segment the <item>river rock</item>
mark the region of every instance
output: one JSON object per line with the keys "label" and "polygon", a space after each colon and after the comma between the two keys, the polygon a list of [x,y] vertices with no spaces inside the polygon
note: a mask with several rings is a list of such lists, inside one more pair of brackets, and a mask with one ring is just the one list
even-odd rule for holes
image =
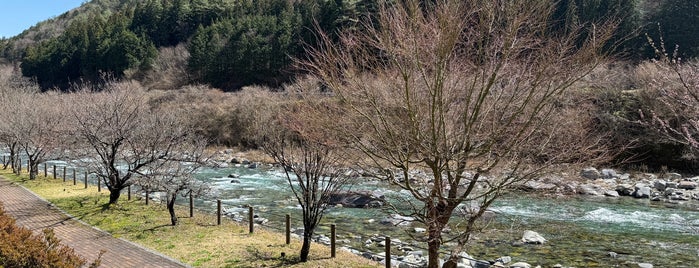
{"label": "river rock", "polygon": [[618,197],[620,196],[618,192],[614,190],[608,190],[604,192],[604,195],[610,197]]}
{"label": "river rock", "polygon": [[263,225],[267,224],[269,221],[268,219],[260,217],[258,217],[253,220],[254,222],[254,223],[258,224]]}
{"label": "river rock", "polygon": [[667,173],[664,178],[667,180],[674,181],[676,181],[682,179],[682,175],[678,173]]}
{"label": "river rock", "polygon": [[403,263],[399,264],[399,268],[403,267],[406,268],[420,267],[424,266],[427,262],[427,260],[421,256],[410,254],[405,256],[404,256],[402,260]]}
{"label": "river rock", "polygon": [[586,195],[599,196],[600,194],[594,185],[585,184],[578,186],[577,192],[580,194]]}
{"label": "river rock", "polygon": [[601,177],[605,179],[619,178],[617,172],[613,169],[602,169],[600,172]]}
{"label": "river rock", "polygon": [[344,207],[353,208],[374,208],[383,206],[385,204],[383,199],[376,197],[373,193],[369,192],[346,192],[342,193],[331,193],[328,199],[328,204],[334,206],[340,204]]}
{"label": "river rock", "polygon": [[592,167],[588,167],[588,168],[583,169],[580,174],[582,177],[587,179],[594,180],[600,178],[601,174],[596,168]]}
{"label": "river rock", "polygon": [[630,196],[634,193],[635,189],[631,185],[627,184],[619,184],[618,186],[617,184],[616,191],[622,196]]}
{"label": "river rock", "polygon": [[653,264],[647,263],[638,263],[638,267],[641,268],[652,268],[654,267]]}
{"label": "river rock", "polygon": [[380,223],[385,225],[400,226],[406,226],[408,225],[416,219],[412,217],[403,216],[396,214],[392,214],[390,217],[382,219]]}
{"label": "river rock", "polygon": [[414,232],[417,233],[424,233],[427,231],[425,230],[427,229],[423,228],[416,227],[415,229],[414,227]]}
{"label": "river rock", "polygon": [[236,174],[230,174],[226,177],[234,179],[240,178],[240,176]]}
{"label": "river rock", "polygon": [[499,263],[505,264],[510,263],[512,260],[513,259],[509,256],[503,256],[501,257],[497,259],[496,258],[496,262],[501,262]]}
{"label": "river rock", "polygon": [[680,189],[693,190],[697,188],[697,182],[691,181],[681,181],[676,187]]}
{"label": "river rock", "polygon": [[646,185],[642,183],[639,183],[634,186],[635,190],[634,193],[634,197],[639,198],[650,198],[651,194],[651,188]]}
{"label": "river rock", "polygon": [[555,189],[557,186],[554,184],[537,181],[528,181],[522,186],[523,190],[530,191],[549,191]]}
{"label": "river rock", "polygon": [[511,268],[531,268],[531,265],[527,263],[523,262],[517,262],[509,266]]}
{"label": "river rock", "polygon": [[546,241],[546,239],[538,233],[534,231],[528,230],[526,231],[525,231],[521,240],[523,242],[529,244],[544,244]]}
{"label": "river rock", "polygon": [[663,180],[657,180],[659,181],[655,181],[653,186],[656,190],[660,191],[664,191],[667,187],[667,182]]}
{"label": "river rock", "polygon": [[229,182],[235,184],[239,184],[242,182],[238,181],[240,180],[234,179]]}

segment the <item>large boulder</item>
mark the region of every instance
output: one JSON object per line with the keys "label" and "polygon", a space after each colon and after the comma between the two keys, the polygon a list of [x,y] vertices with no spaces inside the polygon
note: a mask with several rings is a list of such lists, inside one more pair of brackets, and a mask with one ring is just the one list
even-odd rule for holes
{"label": "large boulder", "polygon": [[338,205],[342,205],[342,207],[355,208],[374,208],[383,206],[385,202],[381,196],[377,196],[371,192],[345,192],[341,193],[336,193],[330,194],[328,200],[328,204],[334,206]]}

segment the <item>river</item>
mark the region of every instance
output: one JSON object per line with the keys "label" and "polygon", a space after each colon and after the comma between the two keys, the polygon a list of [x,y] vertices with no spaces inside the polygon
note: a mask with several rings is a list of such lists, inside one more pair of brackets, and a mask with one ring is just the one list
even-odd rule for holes
{"label": "river", "polygon": [[[469,244],[468,253],[478,259],[493,260],[501,256],[511,256],[514,261],[523,261],[544,267],[550,267],[556,264],[578,267],[637,267],[636,263],[650,263],[658,267],[699,267],[699,211],[696,206],[684,205],[667,206],[647,199],[619,198],[590,198],[574,197],[546,198],[518,194],[503,197],[490,208],[498,214],[492,223]],[[198,178],[211,184],[215,194],[229,210],[246,213],[245,206],[252,205],[260,216],[271,219],[268,225],[282,229],[282,215],[288,213],[295,219],[299,218],[300,211],[284,177],[279,170],[266,168],[250,169],[243,167],[203,169]],[[381,249],[371,246],[364,248],[364,242],[373,235],[386,235],[406,241],[410,240],[407,234],[417,225],[401,227],[387,226],[379,223],[391,213],[380,209],[332,208],[327,211],[319,233],[326,233],[331,222],[337,225],[339,238],[353,247],[376,252]],[[359,181],[352,186],[353,190],[381,190],[390,201],[406,194],[386,187],[376,181]],[[533,230],[543,235],[548,241],[543,245],[521,245],[514,242],[520,239],[524,230]],[[204,201],[201,205],[215,207],[212,201]],[[236,174],[235,182],[231,182],[230,174]],[[419,249],[426,245],[414,244],[413,248]]]}

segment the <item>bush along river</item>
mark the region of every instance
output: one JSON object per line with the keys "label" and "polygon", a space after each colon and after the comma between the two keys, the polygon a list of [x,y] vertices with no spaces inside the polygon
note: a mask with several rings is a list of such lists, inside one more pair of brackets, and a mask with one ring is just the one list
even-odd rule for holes
{"label": "bush along river", "polygon": [[[523,186],[523,191],[505,196],[490,207],[495,217],[485,230],[474,237],[466,248],[466,254],[484,262],[479,263],[463,260],[460,267],[485,267],[484,263],[506,262],[505,266],[521,263],[544,267],[699,267],[699,203],[692,197],[699,197],[699,193],[692,187],[677,188],[679,184],[689,184],[687,180],[675,173],[668,179],[659,179],[653,174],[628,175],[605,170],[593,179],[584,169],[578,176],[583,180],[563,180],[566,175],[546,177]],[[294,233],[302,234],[298,205],[281,171],[270,166],[244,163],[222,168],[203,169],[199,174],[200,179],[210,183],[213,189],[212,196],[221,199],[227,216],[240,220],[247,218],[247,206],[253,206],[257,212],[255,222],[282,231],[284,227],[284,214],[291,214]],[[317,233],[317,241],[328,244],[329,224],[337,225],[338,243],[358,254],[380,260],[384,245],[383,236],[391,236],[397,258],[393,262],[405,267],[418,267],[424,263],[427,253],[426,244],[413,242],[411,236],[424,232],[423,226],[411,222],[409,217],[401,217],[381,208],[352,208],[350,203],[329,208]],[[351,190],[383,198],[388,202],[399,200],[407,195],[378,181],[358,180]],[[533,230],[547,240],[540,244],[522,243],[525,230]],[[202,206],[215,208],[215,201],[200,201]],[[687,198],[676,198],[681,193]]]}

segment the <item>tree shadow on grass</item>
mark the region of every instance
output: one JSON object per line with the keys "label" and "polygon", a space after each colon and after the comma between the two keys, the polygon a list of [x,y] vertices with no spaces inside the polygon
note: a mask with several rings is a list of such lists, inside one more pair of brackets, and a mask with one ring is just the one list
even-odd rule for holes
{"label": "tree shadow on grass", "polygon": [[[259,261],[265,261],[265,267],[286,267],[301,263],[300,259],[297,251],[290,252],[289,253],[290,249],[283,246],[279,246],[279,247],[288,249],[287,250],[281,249],[277,253],[265,252],[257,248],[249,245],[246,249],[250,255],[247,259],[247,263],[249,263],[249,266],[241,266],[244,267],[259,267]],[[312,258],[311,259],[309,255],[309,260],[317,260],[330,259],[330,257],[320,257]],[[267,247],[274,247],[276,246],[270,245]]]}

